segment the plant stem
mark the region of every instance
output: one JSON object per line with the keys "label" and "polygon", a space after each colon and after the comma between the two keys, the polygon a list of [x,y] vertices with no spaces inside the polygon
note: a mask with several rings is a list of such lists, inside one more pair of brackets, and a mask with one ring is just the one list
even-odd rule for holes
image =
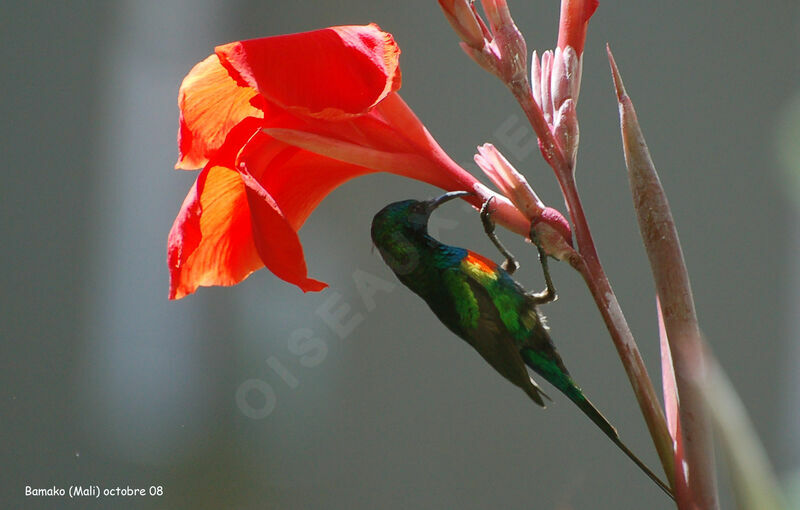
{"label": "plant stem", "polygon": [[673,489],[675,485],[673,443],[667,427],[666,421],[652,382],[629,327],[611,286],[595,254],[596,267],[593,271],[584,257],[579,257],[574,260],[570,260],[570,264],[582,275],[597,305],[612,339],[635,394],[669,484]]}
{"label": "plant stem", "polygon": [[669,484],[674,488],[674,462],[672,440],[655,390],[633,336],[599,260],[574,179],[574,170],[566,160],[545,119],[540,108],[533,99],[529,82],[509,84],[509,88],[525,113],[538,138],[542,154],[555,173],[563,194],[573,226],[580,256],[570,260],[571,265],[581,273],[593,297],[607,327],[634,391]]}

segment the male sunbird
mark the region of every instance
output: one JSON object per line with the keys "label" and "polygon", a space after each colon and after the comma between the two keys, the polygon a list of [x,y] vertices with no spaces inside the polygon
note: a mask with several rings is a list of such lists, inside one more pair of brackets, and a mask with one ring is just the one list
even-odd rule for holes
{"label": "male sunbird", "polygon": [[374,216],[371,228],[372,239],[385,261],[402,283],[425,300],[437,317],[454,333],[469,343],[501,375],[524,391],[537,404],[544,407],[543,397],[550,399],[530,376],[525,366],[535,371],[569,398],[641,469],[665,492],[674,499],[672,492],[621,440],[616,430],[586,397],[571,377],[554,346],[543,318],[537,310],[537,306],[557,299],[549,273],[546,255],[538,243],[539,256],[546,282],[546,289],[538,293],[529,293],[510,276],[519,265],[496,237],[491,216],[491,200],[482,206],[481,217],[486,233],[507,260],[500,266],[478,254],[463,248],[442,244],[427,233],[429,215],[441,204],[470,193],[457,190],[428,201],[405,200],[388,205]]}

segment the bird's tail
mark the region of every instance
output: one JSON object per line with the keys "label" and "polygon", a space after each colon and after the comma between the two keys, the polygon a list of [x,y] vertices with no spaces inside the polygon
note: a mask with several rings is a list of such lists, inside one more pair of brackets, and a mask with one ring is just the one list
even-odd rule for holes
{"label": "bird's tail", "polygon": [[621,450],[674,501],[674,495],[670,487],[666,484],[635,455],[621,440],[617,431],[595,406],[588,400],[581,390],[574,382],[564,368],[532,349],[522,349],[521,354],[526,364],[558,389],[577,405],[589,419],[599,427],[611,440]]}

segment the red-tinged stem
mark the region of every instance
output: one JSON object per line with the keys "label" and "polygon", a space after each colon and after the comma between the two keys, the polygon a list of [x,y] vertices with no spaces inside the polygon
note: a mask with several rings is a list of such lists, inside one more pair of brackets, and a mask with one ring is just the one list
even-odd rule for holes
{"label": "red-tinged stem", "polygon": [[539,105],[534,100],[528,79],[517,82],[508,84],[509,88],[523,110],[538,138],[543,157],[554,170],[557,176],[563,174],[572,173],[561,149],[552,133]]}
{"label": "red-tinged stem", "polygon": [[595,254],[595,266],[593,270],[586,258],[579,256],[569,260],[570,264],[582,275],[599,309],[632,386],[670,487],[675,487],[675,473],[672,441],[663,412],[659,403],[653,384],[623,313],[610,284]]}
{"label": "red-tinged stem", "polygon": [[540,108],[533,99],[529,83],[525,82],[508,85],[528,118],[531,125],[538,137],[543,156],[553,169],[561,187],[572,223],[580,256],[570,260],[571,265],[581,273],[600,311],[630,381],[670,486],[674,487],[674,462],[672,444],[665,418],[653,385],[635,341],[599,259],[583,209],[574,178],[573,168],[566,160],[546,121]]}

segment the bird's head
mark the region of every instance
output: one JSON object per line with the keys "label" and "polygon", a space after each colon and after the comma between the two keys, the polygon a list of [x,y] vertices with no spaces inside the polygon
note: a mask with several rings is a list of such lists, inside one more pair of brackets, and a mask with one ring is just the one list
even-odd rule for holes
{"label": "bird's head", "polygon": [[451,191],[428,201],[407,200],[391,203],[378,212],[373,219],[371,230],[373,240],[376,244],[380,244],[380,238],[387,234],[401,229],[410,233],[419,234],[426,234],[429,217],[435,209],[444,203],[472,193],[465,191]]}

